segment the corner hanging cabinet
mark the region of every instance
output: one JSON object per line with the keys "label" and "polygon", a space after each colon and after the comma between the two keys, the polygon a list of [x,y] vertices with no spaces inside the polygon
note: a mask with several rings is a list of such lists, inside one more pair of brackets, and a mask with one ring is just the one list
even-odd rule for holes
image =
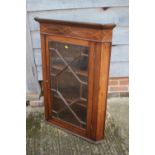
{"label": "corner hanging cabinet", "polygon": [[109,72],[111,48],[112,30],[115,26],[114,24],[110,25],[106,25],[87,23],[72,22],[37,18],[34,19],[40,23],[41,44],[42,52],[42,58],[44,90],[45,119],[49,122],[72,133],[92,142],[98,142],[104,138],[104,133],[106,109],[107,96]]}

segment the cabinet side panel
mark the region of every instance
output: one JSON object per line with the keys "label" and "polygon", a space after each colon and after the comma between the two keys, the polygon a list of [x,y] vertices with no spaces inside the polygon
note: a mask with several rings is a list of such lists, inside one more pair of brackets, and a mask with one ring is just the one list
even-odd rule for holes
{"label": "cabinet side panel", "polygon": [[48,98],[47,94],[48,96],[47,87],[47,73],[46,75],[47,71],[46,68],[47,70],[46,64],[47,60],[46,62],[46,44],[45,35],[42,35],[41,33],[41,42],[42,56],[42,62],[43,76],[43,82],[44,96],[44,101],[45,115],[45,117],[46,121],[49,117],[49,113],[48,108],[49,110],[48,105],[48,99],[47,96]]}
{"label": "cabinet side panel", "polygon": [[106,113],[107,99],[108,85],[110,62],[111,48],[111,44],[109,43],[104,43],[102,44],[101,55],[101,65],[100,72],[99,89],[100,87],[99,91],[98,102],[99,105],[98,110],[98,114],[97,121],[98,127],[96,133],[96,134],[98,138],[102,138],[103,135],[104,137],[105,120]]}
{"label": "cabinet side panel", "polygon": [[106,110],[108,85],[109,74],[110,56],[111,52],[110,47],[111,49],[111,44],[109,43],[104,43],[100,44],[98,43],[97,42],[96,47],[95,68],[95,72],[94,77],[95,75],[94,88],[94,94],[93,107],[92,128],[92,138],[95,140],[101,140],[104,136],[105,118],[106,114]]}
{"label": "cabinet side panel", "polygon": [[94,63],[95,61],[94,66],[94,84],[93,97],[92,116],[92,120],[91,124],[92,122],[91,129],[91,138],[94,140],[96,140],[96,136],[97,122],[98,102],[99,86],[100,69],[101,59],[100,60],[101,56],[101,44],[99,43],[97,43],[95,44]]}

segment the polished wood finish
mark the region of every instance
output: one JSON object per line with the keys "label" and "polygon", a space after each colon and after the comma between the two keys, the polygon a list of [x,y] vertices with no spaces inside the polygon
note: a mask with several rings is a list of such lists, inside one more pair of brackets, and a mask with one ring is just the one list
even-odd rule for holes
{"label": "polished wood finish", "polygon": [[[66,129],[74,134],[75,134],[95,142],[101,141],[104,137],[104,133],[106,110],[107,97],[108,83],[109,74],[110,58],[111,50],[112,30],[115,26],[114,24],[110,25],[106,25],[86,23],[73,22],[53,20],[36,18],[34,19],[40,23],[41,44],[42,50],[43,77],[44,81],[44,87],[45,109],[45,118],[48,122],[60,127]],[[49,51],[48,47],[49,41],[56,41],[60,43],[66,43],[88,47],[89,50],[88,55],[88,73],[80,70],[75,72],[77,75],[84,76],[88,78],[88,92],[87,111],[86,124],[86,128],[79,127],[75,125],[54,117],[51,111],[53,107],[53,102],[51,98],[51,85],[52,83],[50,79],[50,72]],[[62,70],[62,65],[56,65],[52,67],[58,70]]]}
{"label": "polished wood finish", "polygon": [[66,37],[73,38],[77,38],[79,39],[92,41],[99,42],[111,42],[112,33],[111,29],[115,27],[115,25],[114,24],[110,25],[105,25],[88,23],[70,22],[55,20],[50,20],[35,18],[35,20],[41,23],[40,28],[41,35],[42,34],[48,34],[62,35]]}
{"label": "polished wood finish", "polygon": [[47,24],[51,23],[56,25],[59,24],[57,25],[71,26],[80,27],[84,28],[84,27],[88,28],[101,29],[111,29],[115,27],[115,24],[109,24],[105,25],[101,24],[89,23],[80,22],[66,21],[61,20],[47,19],[43,19],[36,17],[37,18],[33,18],[40,23],[47,23]]}
{"label": "polished wood finish", "polygon": [[95,141],[100,140],[104,137],[104,129],[105,121],[106,109],[107,97],[108,83],[109,75],[110,57],[111,43],[106,43],[102,44],[96,43],[96,51],[99,51],[95,53],[95,65],[94,84],[94,91],[93,96],[94,94],[93,103],[93,107],[92,126],[92,137]]}
{"label": "polished wood finish", "polygon": [[47,62],[46,57],[46,47],[45,49],[46,45],[46,39],[45,41],[46,37],[46,36],[42,34],[41,37],[41,41],[42,55],[42,62],[43,76],[43,80],[44,78],[43,82],[44,96],[44,100],[45,114],[45,119],[48,120],[49,116],[49,104],[48,100],[47,85],[47,79],[48,81],[47,76],[47,71],[46,60]]}

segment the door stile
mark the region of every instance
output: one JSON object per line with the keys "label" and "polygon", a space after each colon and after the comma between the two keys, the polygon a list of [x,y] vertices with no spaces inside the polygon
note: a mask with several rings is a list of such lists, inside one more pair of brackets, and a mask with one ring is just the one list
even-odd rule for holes
{"label": "door stile", "polygon": [[49,109],[48,108],[49,118],[52,118],[52,112],[51,111],[52,107],[51,92],[51,78],[50,71],[51,73],[50,62],[50,56],[49,51],[50,53],[48,46],[48,41],[49,41],[47,37],[46,38],[46,55],[47,69],[47,90],[48,94],[47,92],[48,96],[47,94],[48,101],[48,105]]}
{"label": "door stile", "polygon": [[94,79],[94,58],[95,54],[94,56],[95,52],[94,54],[95,50],[95,43],[93,42],[89,42],[89,54],[88,69],[88,101],[87,106],[88,104],[87,115],[87,136],[89,137],[91,136],[92,122],[92,116],[93,100],[93,95]]}

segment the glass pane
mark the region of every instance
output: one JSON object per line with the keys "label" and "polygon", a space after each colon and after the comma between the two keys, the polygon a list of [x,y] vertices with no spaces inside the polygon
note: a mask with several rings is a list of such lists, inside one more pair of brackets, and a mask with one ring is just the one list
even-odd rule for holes
{"label": "glass pane", "polygon": [[50,63],[51,86],[51,99],[53,104],[52,111],[53,117],[55,117],[73,125],[80,126],[78,127],[86,128],[87,105],[88,83],[87,84],[88,77],[88,47],[87,47],[76,45],[50,41],[49,43]]}

